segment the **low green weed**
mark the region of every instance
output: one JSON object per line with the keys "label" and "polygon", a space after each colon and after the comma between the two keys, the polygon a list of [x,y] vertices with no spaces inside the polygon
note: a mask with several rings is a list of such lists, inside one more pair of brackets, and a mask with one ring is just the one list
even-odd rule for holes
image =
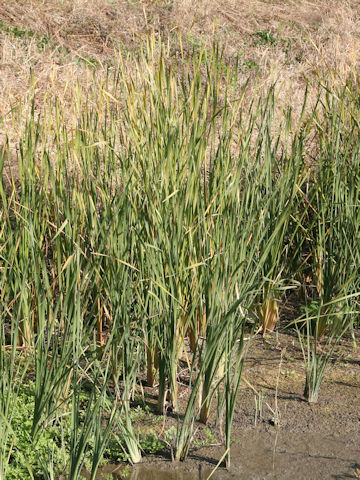
{"label": "low green weed", "polygon": [[254,33],[255,39],[255,45],[263,45],[274,46],[276,45],[278,41],[271,30],[259,30]]}
{"label": "low green weed", "polygon": [[6,480],[20,480],[27,477],[31,474],[36,478],[43,478],[44,469],[49,470],[51,466],[57,476],[66,470],[69,457],[69,446],[65,440],[69,438],[71,426],[69,417],[65,416],[42,428],[35,442],[32,438],[32,418],[34,407],[34,385],[31,383],[19,387],[18,395],[13,406],[13,412],[11,420],[11,434],[9,438],[7,448],[10,453],[9,463]]}
{"label": "low green weed", "polygon": [[16,26],[9,26],[5,24],[0,22],[0,31],[10,35],[16,38],[27,40],[34,39],[36,43],[38,50],[43,50],[47,47],[51,46],[51,41],[49,37],[37,34],[31,30],[27,29],[23,29]]}
{"label": "low green weed", "polygon": [[194,449],[198,449],[209,446],[215,442],[216,441],[216,437],[215,436],[210,429],[211,428],[204,428],[201,432],[201,438],[199,439],[194,440],[193,445]]}

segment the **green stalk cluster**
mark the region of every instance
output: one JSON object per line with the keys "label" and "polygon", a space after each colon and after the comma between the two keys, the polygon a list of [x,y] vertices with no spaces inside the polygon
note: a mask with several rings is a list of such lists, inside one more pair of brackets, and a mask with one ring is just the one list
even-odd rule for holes
{"label": "green stalk cluster", "polygon": [[[337,344],[346,331],[351,328],[359,313],[360,275],[360,188],[359,132],[358,123],[359,114],[357,102],[352,86],[348,83],[337,95],[326,92],[321,100],[321,105],[316,112],[316,133],[318,137],[319,151],[309,179],[307,218],[307,230],[312,256],[312,274],[316,288],[316,299],[309,308],[305,308],[305,316],[299,320],[306,323],[306,328],[299,335],[304,355],[306,367],[306,381],[304,395],[309,402],[317,401],[325,369]],[[319,342],[324,338],[324,344],[319,349]]]}
{"label": "green stalk cluster", "polygon": [[[0,480],[5,478],[11,465],[14,441],[9,405],[17,395],[13,380],[29,375],[34,377],[34,407],[30,437],[35,449],[43,429],[71,416],[70,451],[63,455],[69,479],[79,478],[91,446],[93,453],[90,478],[94,478],[112,434],[131,463],[141,461],[141,448],[129,411],[141,381],[146,380],[149,386],[158,385],[157,411],[179,413],[179,374],[184,365],[189,377],[183,420],[179,422],[175,443],[175,460],[185,460],[192,445],[195,419],[205,423],[211,418],[214,397],[218,399],[217,419],[224,421],[225,460],[230,464],[231,428],[244,360],[250,343],[243,336],[260,326],[264,334],[275,326],[283,293],[296,285],[300,265],[312,268],[319,289],[315,334],[308,314],[306,336],[301,336],[307,368],[306,395],[311,402],[320,385],[323,372],[316,347],[323,330],[336,341],[355,319],[353,303],[359,289],[359,162],[358,119],[349,106],[328,94],[305,121],[306,101],[296,130],[289,111],[275,120],[276,90],[244,107],[248,85],[239,86],[236,65],[226,64],[218,47],[198,51],[177,70],[165,46],[151,37],[139,58],[121,59],[118,68],[102,84],[94,77],[96,88],[88,94],[80,90],[74,100],[70,123],[56,98],[38,119],[32,107],[18,153],[18,181],[0,182],[1,221],[0,234],[0,361],[4,374],[0,380]],[[306,145],[315,127],[319,148],[318,165],[307,169]],[[42,461],[46,479],[55,471],[50,458]],[[3,148],[0,166],[5,180],[7,152]],[[84,385],[89,393],[86,406],[82,397]],[[14,367],[23,356],[24,364],[20,371]]]}

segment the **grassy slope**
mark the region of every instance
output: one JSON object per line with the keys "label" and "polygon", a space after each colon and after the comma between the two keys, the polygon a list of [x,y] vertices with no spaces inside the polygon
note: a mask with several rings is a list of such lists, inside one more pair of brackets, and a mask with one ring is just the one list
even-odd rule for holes
{"label": "grassy slope", "polygon": [[[34,73],[35,111],[43,111],[48,98],[57,98],[69,115],[67,122],[71,122],[71,106],[76,94],[76,87],[79,83],[88,93],[106,78],[108,66],[117,65],[119,54],[136,53],[148,32],[153,31],[168,41],[175,63],[180,57],[180,51],[186,54],[199,50],[201,44],[217,40],[225,47],[225,56],[229,59],[239,58],[239,83],[251,78],[244,101],[249,101],[277,81],[277,98],[276,107],[281,116],[283,108],[290,104],[293,112],[301,112],[305,82],[320,78],[343,84],[344,78],[357,71],[358,61],[356,52],[360,50],[360,21],[357,15],[360,1],[320,0],[316,2],[305,0],[256,0],[249,2],[242,0],[225,0],[221,2],[214,0],[140,0],[52,0],[45,2],[38,0],[9,0],[0,6],[0,147],[8,137],[11,155],[16,165],[15,152],[22,134],[26,116],[33,95],[29,88],[31,71]],[[97,82],[93,81],[94,70]],[[127,67],[132,68],[132,60]]]}
{"label": "grassy slope", "polygon": [[183,0],[166,1],[162,0],[131,1],[127,0],[85,0],[71,1],[9,0],[0,7],[0,117],[5,122],[9,107],[26,98],[28,73],[32,67],[36,72],[36,87],[39,101],[44,94],[62,91],[66,85],[82,82],[84,66],[96,63],[100,75],[104,65],[116,61],[116,51],[120,48],[127,50],[136,50],[140,40],[149,31],[153,29],[174,44],[174,49],[179,48],[178,33],[182,36],[184,49],[197,48],[200,43],[217,39],[226,45],[226,53],[230,58],[240,53],[243,78],[257,74],[261,85],[267,85],[277,79],[281,79],[283,94],[286,101],[291,92],[291,102],[300,102],[301,95],[296,93],[302,90],[304,77],[311,78],[317,72],[332,68],[343,74],[350,69],[354,69],[358,61],[356,54],[360,45],[360,24],[357,14],[360,2],[321,0],[314,2],[303,0],[256,0],[249,2],[242,0],[201,0],[197,1]]}

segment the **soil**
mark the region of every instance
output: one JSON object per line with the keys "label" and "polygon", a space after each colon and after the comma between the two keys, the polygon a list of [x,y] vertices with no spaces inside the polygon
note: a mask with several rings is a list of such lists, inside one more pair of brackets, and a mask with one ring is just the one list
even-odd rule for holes
{"label": "soil", "polygon": [[[265,339],[261,337],[254,340],[246,361],[233,426],[233,443],[231,451],[231,468],[227,470],[220,466],[212,476],[213,480],[241,479],[254,480],[270,479],[285,480],[316,480],[360,478],[360,348],[354,346],[354,342],[350,335],[341,340],[326,371],[318,402],[314,405],[306,402],[303,396],[305,372],[296,332],[288,330],[284,333],[273,334]],[[223,445],[215,445],[192,451],[186,462],[177,465],[164,457],[147,457],[141,465],[133,467],[128,480],[206,480],[224,453]],[[262,411],[256,416],[255,409],[256,391],[263,394]],[[125,478],[118,473],[113,472],[112,478]],[[209,427],[216,433],[216,428],[210,422]],[[359,346],[360,335],[358,331],[356,341]],[[114,471],[109,465],[107,471]]]}

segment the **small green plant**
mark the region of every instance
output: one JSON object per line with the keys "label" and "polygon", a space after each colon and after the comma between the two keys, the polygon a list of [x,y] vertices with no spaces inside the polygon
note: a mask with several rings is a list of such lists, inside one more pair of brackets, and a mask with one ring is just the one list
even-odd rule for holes
{"label": "small green plant", "polygon": [[254,33],[255,39],[255,45],[263,45],[274,46],[277,44],[277,40],[272,31],[270,30],[259,30]]}
{"label": "small green plant", "polygon": [[18,387],[18,392],[17,397],[12,406],[11,429],[7,444],[7,450],[9,457],[9,462],[6,477],[7,480],[18,480],[21,478],[27,478],[29,475],[40,476],[44,473],[44,467],[47,470],[52,469],[56,475],[65,471],[69,456],[69,449],[65,445],[64,440],[70,436],[70,424],[69,417],[64,417],[44,427],[34,441],[31,433],[32,427],[32,416],[34,408],[34,383],[27,383]]}
{"label": "small green plant", "polygon": [[280,44],[281,42],[281,46],[285,54],[289,54],[291,50],[292,42],[290,38],[282,38]]}
{"label": "small green plant", "polygon": [[189,32],[187,35],[187,39],[190,44],[195,50],[196,51],[200,50],[201,46],[202,48],[202,43],[192,35]]}
{"label": "small green plant", "polygon": [[206,428],[201,431],[201,439],[195,439],[193,443],[193,448],[198,449],[209,446],[215,442],[216,438],[215,436],[209,428]]}
{"label": "small green plant", "polygon": [[42,50],[51,45],[51,41],[49,37],[40,35],[36,33],[29,29],[22,29],[16,26],[9,26],[3,23],[0,23],[0,30],[16,38],[27,40],[34,39],[36,43],[38,50]]}
{"label": "small green plant", "polygon": [[254,423],[256,427],[257,425],[259,420],[262,420],[263,408],[264,395],[262,390],[261,390],[256,394],[254,396],[255,410],[254,419]]}
{"label": "small green plant", "polygon": [[148,454],[157,454],[163,451],[165,447],[163,442],[161,441],[156,433],[152,432],[150,432],[144,436],[140,437],[140,446],[142,450],[143,451]]}
{"label": "small green plant", "polygon": [[258,68],[258,64],[255,61],[251,60],[246,60],[248,61],[244,61],[243,60],[242,65],[248,69],[253,69]]}

